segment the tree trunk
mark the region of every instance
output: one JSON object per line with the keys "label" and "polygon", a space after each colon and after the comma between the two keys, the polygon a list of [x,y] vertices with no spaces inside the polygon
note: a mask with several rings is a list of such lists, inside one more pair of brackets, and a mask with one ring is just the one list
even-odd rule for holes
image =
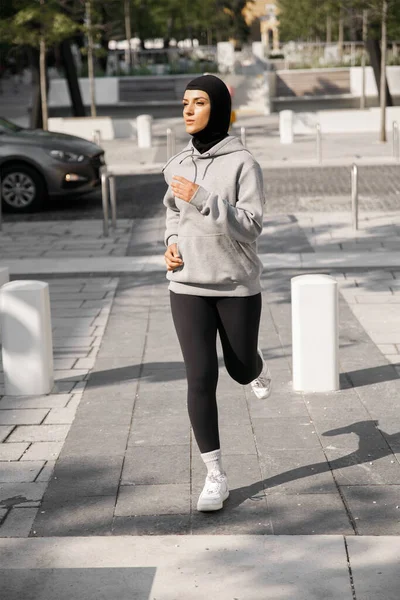
{"label": "tree trunk", "polygon": [[332,18],[329,14],[327,17],[326,28],[326,42],[327,44],[331,44],[332,40]]}
{"label": "tree trunk", "polygon": [[164,49],[168,49],[169,48],[172,32],[173,24],[174,20],[172,16],[168,18],[167,25],[167,30],[166,35],[164,39],[164,44],[163,42]]}
{"label": "tree trunk", "polygon": [[43,130],[48,130],[48,110],[47,99],[46,76],[46,46],[45,41],[43,37],[41,37],[40,42],[40,84],[41,100],[42,116]]}
{"label": "tree trunk", "polygon": [[95,94],[94,64],[93,59],[93,38],[92,31],[91,8],[91,0],[86,2],[86,13],[88,33],[87,39],[88,45],[88,73],[90,89],[91,105],[91,117],[97,117]]}
{"label": "tree trunk", "polygon": [[382,0],[382,15],[381,38],[381,68],[380,91],[380,105],[381,109],[380,132],[380,142],[387,142],[386,129],[386,67],[387,45],[387,22],[388,4],[388,0]]}
{"label": "tree trunk", "polygon": [[125,30],[125,36],[128,43],[128,46],[126,54],[126,62],[129,68],[133,65],[132,55],[131,40],[132,35],[131,30],[131,25],[130,4],[130,0],[124,0]]}
{"label": "tree trunk", "polygon": [[[47,94],[46,59],[46,44],[42,29],[42,34],[40,38],[39,53],[39,70],[41,103],[42,121],[42,126],[43,130],[48,130],[48,117]],[[40,4],[43,5],[45,0],[40,0]]]}
{"label": "tree trunk", "polygon": [[340,8],[339,24],[338,43],[338,49],[339,59],[342,60],[343,54],[344,32],[344,13],[343,6],[341,3]]}
{"label": "tree trunk", "polygon": [[362,38],[363,42],[362,59],[362,89],[360,101],[360,109],[365,109],[366,103],[366,52],[366,46],[368,35],[368,10],[363,10],[363,25]]}
{"label": "tree trunk", "polygon": [[71,101],[73,115],[76,117],[85,117],[85,109],[83,104],[81,92],[75,64],[71,49],[71,40],[64,40],[60,45],[61,61],[64,69]]}

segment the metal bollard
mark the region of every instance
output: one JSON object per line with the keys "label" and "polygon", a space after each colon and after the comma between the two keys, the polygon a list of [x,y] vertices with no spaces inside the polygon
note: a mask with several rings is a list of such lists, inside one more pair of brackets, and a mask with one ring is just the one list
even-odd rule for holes
{"label": "metal bollard", "polygon": [[111,223],[113,228],[115,229],[117,225],[117,206],[116,183],[116,179],[114,175],[110,175],[109,178],[110,194],[111,216]]}
{"label": "metal bollard", "polygon": [[[0,267],[0,289],[1,291],[1,287],[9,282],[9,271],[8,267]],[[0,328],[0,343],[1,341],[1,326]]]}
{"label": "metal bollard", "polygon": [[246,128],[242,126],[240,130],[241,134],[241,141],[244,147],[248,146],[247,145],[246,134]]}
{"label": "metal bollard", "polygon": [[392,131],[393,135],[393,156],[396,161],[400,161],[400,148],[399,129],[399,125],[397,121],[393,121],[393,127]]}
{"label": "metal bollard", "polygon": [[0,233],[2,230],[2,187],[1,172],[0,175]]}
{"label": "metal bollard", "polygon": [[167,128],[167,160],[171,160],[169,159],[176,154],[176,139],[175,130],[171,129],[172,128]]}
{"label": "metal bollard", "polygon": [[337,282],[332,276],[316,274],[310,274],[296,277],[291,280],[292,302],[292,331],[293,353],[293,387],[294,391],[311,392],[327,392],[339,390],[339,377],[338,290]]}
{"label": "metal bollard", "polygon": [[109,222],[108,224],[109,216],[109,212],[108,208],[109,202],[109,188],[108,175],[106,167],[102,167],[101,170],[101,188],[102,196],[103,218],[103,235],[107,238],[109,231]]}
{"label": "metal bollard", "polygon": [[353,164],[351,170],[351,190],[352,212],[352,223],[353,229],[358,230],[358,213],[359,209],[358,186],[358,168],[356,164]]}
{"label": "metal bollard", "polygon": [[5,388],[6,395],[16,396],[25,395],[41,395],[50,393],[54,385],[52,332],[50,307],[49,288],[48,283],[40,281],[13,281],[2,286],[0,293],[0,318],[2,333],[2,352]]}
{"label": "metal bollard", "polygon": [[92,138],[93,142],[99,146],[101,145],[101,131],[99,130],[94,130],[92,134]]}
{"label": "metal bollard", "polygon": [[317,160],[318,164],[322,164],[322,139],[321,128],[320,124],[317,124],[316,129],[316,146]]}

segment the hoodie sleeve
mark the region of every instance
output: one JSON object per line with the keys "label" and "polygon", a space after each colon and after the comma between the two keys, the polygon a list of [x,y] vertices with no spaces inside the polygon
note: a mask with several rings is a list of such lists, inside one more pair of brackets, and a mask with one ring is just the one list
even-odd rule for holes
{"label": "hoodie sleeve", "polygon": [[244,167],[237,183],[237,201],[235,206],[219,195],[213,192],[209,192],[200,186],[190,202],[204,217],[213,223],[213,228],[217,227],[220,232],[239,242],[246,243],[253,243],[261,233],[263,224],[264,198],[263,179],[261,169],[257,162],[250,165]]}
{"label": "hoodie sleeve", "polygon": [[166,229],[164,237],[164,241],[166,246],[168,246],[178,241],[178,227],[180,216],[180,212],[176,205],[174,196],[172,192],[171,187],[169,186],[163,200],[163,203],[167,210],[166,213]]}

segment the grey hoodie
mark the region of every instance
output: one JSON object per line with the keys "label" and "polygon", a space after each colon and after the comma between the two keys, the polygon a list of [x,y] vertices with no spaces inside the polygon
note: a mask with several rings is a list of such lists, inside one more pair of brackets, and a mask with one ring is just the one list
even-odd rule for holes
{"label": "grey hoodie", "polygon": [[[236,137],[229,136],[201,155],[194,147],[191,140],[183,151],[172,158],[163,169],[168,188],[162,203],[167,207],[165,241],[166,246],[176,243],[184,265],[166,274],[170,282],[169,289],[176,293],[204,296],[250,296],[260,292],[260,274],[263,266],[257,255],[257,239],[262,232],[264,202],[263,179],[260,167],[250,152],[246,150]],[[200,186],[189,203],[173,196],[170,185],[174,175],[178,175],[196,183]]]}

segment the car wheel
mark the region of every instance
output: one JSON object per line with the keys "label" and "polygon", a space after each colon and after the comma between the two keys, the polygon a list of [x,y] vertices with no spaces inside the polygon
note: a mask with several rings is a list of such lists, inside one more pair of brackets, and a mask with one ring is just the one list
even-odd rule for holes
{"label": "car wheel", "polygon": [[46,188],[45,183],[42,177],[35,169],[23,164],[8,165],[2,170],[1,185],[1,191],[2,203],[4,211],[19,213],[38,211],[43,205],[46,198]]}

